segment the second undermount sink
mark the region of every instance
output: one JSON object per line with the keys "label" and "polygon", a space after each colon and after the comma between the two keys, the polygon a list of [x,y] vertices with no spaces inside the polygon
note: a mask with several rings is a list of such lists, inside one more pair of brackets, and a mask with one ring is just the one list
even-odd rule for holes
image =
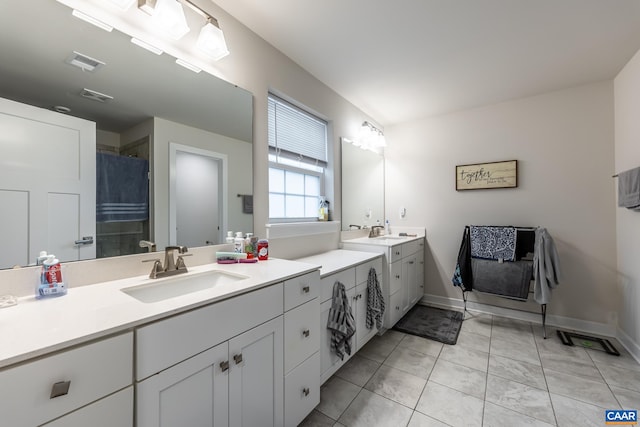
{"label": "second undermount sink", "polygon": [[248,276],[217,270],[193,274],[188,274],[162,279],[154,279],[144,284],[121,289],[122,292],[144,303],[153,303],[222,285],[240,281],[248,278]]}

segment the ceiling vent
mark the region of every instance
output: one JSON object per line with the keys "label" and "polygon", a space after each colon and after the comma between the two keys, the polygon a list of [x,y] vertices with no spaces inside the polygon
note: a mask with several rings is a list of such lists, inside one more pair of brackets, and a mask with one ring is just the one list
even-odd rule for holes
{"label": "ceiling vent", "polygon": [[81,96],[91,100],[99,102],[104,103],[108,102],[114,99],[112,96],[108,95],[95,91],[85,88],[84,87],[80,94]]}
{"label": "ceiling vent", "polygon": [[96,59],[80,53],[76,51],[72,51],[74,52],[65,60],[66,63],[77,67],[85,71],[91,72],[95,72],[99,69],[105,65],[105,63],[101,61]]}

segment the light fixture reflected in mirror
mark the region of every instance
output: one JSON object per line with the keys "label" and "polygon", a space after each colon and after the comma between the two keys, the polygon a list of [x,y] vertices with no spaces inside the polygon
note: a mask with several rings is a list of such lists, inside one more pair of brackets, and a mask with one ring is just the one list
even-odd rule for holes
{"label": "light fixture reflected in mirror", "polygon": [[188,62],[178,58],[175,62],[179,65],[192,71],[196,73],[200,73],[202,70],[196,66],[193,65],[189,63]]}
{"label": "light fixture reflected in mirror", "polygon": [[75,9],[71,12],[73,16],[91,24],[108,32],[111,32],[113,29],[113,27],[95,18]]}
{"label": "light fixture reflected in mirror", "polygon": [[157,55],[161,55],[163,52],[162,50],[146,42],[132,36],[131,41],[132,43],[149,51]]}

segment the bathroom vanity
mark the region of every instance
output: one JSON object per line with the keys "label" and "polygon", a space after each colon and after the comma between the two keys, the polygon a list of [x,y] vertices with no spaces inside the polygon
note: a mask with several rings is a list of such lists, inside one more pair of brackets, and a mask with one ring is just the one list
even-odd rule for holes
{"label": "bathroom vanity", "polygon": [[383,328],[388,330],[419,301],[424,293],[424,251],[425,241],[424,230],[413,237],[394,235],[389,235],[374,237],[361,237],[342,241],[343,249],[372,252],[382,254],[384,260],[382,270],[382,291],[388,308],[385,312]]}
{"label": "bathroom vanity", "polygon": [[[274,259],[266,262],[230,265],[209,264],[191,268],[189,273],[164,279],[132,278],[73,288],[63,297],[38,301],[31,297],[22,298],[18,305],[0,311],[0,335],[4,338],[0,353],[0,409],[3,413],[3,424],[14,426],[92,426],[225,425],[296,426],[319,402],[319,273],[317,265]],[[235,278],[221,280],[209,288],[175,294],[165,293],[173,281],[181,286],[204,277],[213,278],[221,275]]]}
{"label": "bathroom vanity", "polygon": [[[371,268],[375,269],[382,289],[384,289],[383,266],[383,259],[381,254],[346,250],[334,250],[320,254],[298,259],[302,262],[321,265],[320,272],[320,311],[319,315],[320,335],[320,382],[323,383],[329,378],[378,332],[377,326],[366,328],[367,295],[367,285],[368,273]],[[351,354],[345,354],[342,360],[331,350],[331,333],[327,326],[329,313],[332,303],[332,296],[334,284],[339,280],[345,287],[347,296],[355,321],[356,331],[351,340]]]}

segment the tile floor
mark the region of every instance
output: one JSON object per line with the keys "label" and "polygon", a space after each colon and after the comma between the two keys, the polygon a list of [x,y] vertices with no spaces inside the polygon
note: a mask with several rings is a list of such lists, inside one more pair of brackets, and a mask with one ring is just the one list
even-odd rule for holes
{"label": "tile floor", "polygon": [[377,426],[401,427],[470,426],[604,426],[604,409],[640,409],[640,366],[617,341],[609,339],[622,354],[619,358],[596,350],[564,346],[557,337],[555,329],[547,327],[548,339],[543,340],[541,325],[483,314],[471,314],[464,322],[456,345],[452,346],[391,330],[381,336],[376,336],[321,387],[321,402],[300,426],[372,427]]}

